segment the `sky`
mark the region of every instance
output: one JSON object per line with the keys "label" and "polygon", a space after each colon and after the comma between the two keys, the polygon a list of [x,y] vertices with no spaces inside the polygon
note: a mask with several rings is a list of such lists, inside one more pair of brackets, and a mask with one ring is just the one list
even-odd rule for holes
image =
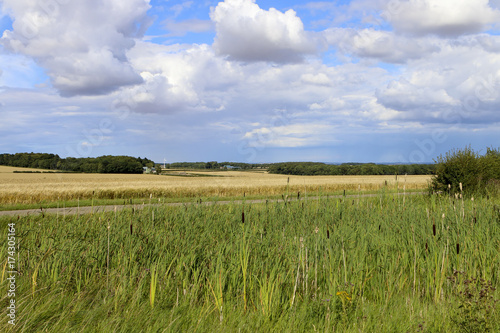
{"label": "sky", "polygon": [[269,0],[182,1],[166,0],[0,0],[0,153],[33,152],[57,153],[62,157],[92,157],[104,155],[123,155],[146,157],[157,162],[202,161],[229,161],[253,163],[292,161],[401,163],[427,163],[453,149],[469,146],[482,153],[489,147],[499,148],[500,130],[500,0],[341,0],[337,1]]}

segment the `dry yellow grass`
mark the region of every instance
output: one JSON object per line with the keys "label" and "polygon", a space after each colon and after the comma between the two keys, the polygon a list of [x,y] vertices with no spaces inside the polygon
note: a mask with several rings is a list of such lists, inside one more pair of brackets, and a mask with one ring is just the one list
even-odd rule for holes
{"label": "dry yellow grass", "polygon": [[[287,184],[287,179],[290,178],[289,193],[301,191],[310,193],[319,191],[328,192],[347,190],[358,190],[358,186],[363,190],[379,190],[386,182],[390,189],[395,189],[397,185],[402,191],[405,178],[400,176],[398,186],[394,176],[290,176],[269,174],[265,172],[226,171],[214,172],[193,172],[197,174],[204,174],[217,177],[194,177],[143,175],[103,174],[67,174],[45,173],[13,173],[9,167],[0,166],[0,203],[35,203],[43,201],[66,200],[96,198],[119,198],[160,197],[174,198],[189,197],[226,197],[246,195],[277,195],[285,192]],[[430,176],[408,176],[406,180],[406,190],[426,188]]]}

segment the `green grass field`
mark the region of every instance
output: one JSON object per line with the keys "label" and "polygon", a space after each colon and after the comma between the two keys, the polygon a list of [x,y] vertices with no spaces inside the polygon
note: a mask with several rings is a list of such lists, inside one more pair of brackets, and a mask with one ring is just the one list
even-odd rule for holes
{"label": "green grass field", "polygon": [[2,315],[0,331],[9,332],[299,332],[500,332],[499,298],[500,268],[500,200],[496,198],[465,198],[426,196],[399,197],[382,192],[376,198],[348,198],[253,204],[153,206],[138,210],[127,209],[121,212],[67,217],[51,215],[0,219],[2,235],[7,241],[10,224],[14,225],[17,245],[14,252],[16,274],[15,297],[9,297],[8,241],[1,242],[3,257],[0,302],[5,314],[11,298],[16,300],[15,327],[8,323],[9,317]]}

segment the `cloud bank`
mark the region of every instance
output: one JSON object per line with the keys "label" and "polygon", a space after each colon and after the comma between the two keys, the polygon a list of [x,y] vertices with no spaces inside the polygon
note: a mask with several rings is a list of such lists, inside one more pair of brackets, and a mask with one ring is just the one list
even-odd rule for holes
{"label": "cloud bank", "polygon": [[130,65],[125,53],[135,45],[134,39],[142,36],[149,21],[146,12],[150,8],[149,0],[121,0],[75,1],[60,0],[54,1],[18,0],[4,0],[2,11],[9,14],[13,19],[12,30],[5,30],[0,42],[8,50],[29,56],[36,60],[39,65],[45,69],[53,85],[63,96],[106,94],[127,85],[139,84],[143,79]]}

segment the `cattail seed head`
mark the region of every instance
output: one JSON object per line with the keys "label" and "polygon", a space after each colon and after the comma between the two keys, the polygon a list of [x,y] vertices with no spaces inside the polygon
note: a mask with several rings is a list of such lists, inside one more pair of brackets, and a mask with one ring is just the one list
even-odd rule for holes
{"label": "cattail seed head", "polygon": [[327,230],[327,239],[331,238],[330,237],[330,233],[328,228]]}
{"label": "cattail seed head", "polygon": [[245,221],[245,215],[243,210],[242,212],[242,222],[244,225]]}
{"label": "cattail seed head", "polygon": [[460,252],[460,245],[457,241],[456,248],[457,256]]}
{"label": "cattail seed head", "polygon": [[437,225],[433,224],[433,236],[436,236],[436,226]]}

